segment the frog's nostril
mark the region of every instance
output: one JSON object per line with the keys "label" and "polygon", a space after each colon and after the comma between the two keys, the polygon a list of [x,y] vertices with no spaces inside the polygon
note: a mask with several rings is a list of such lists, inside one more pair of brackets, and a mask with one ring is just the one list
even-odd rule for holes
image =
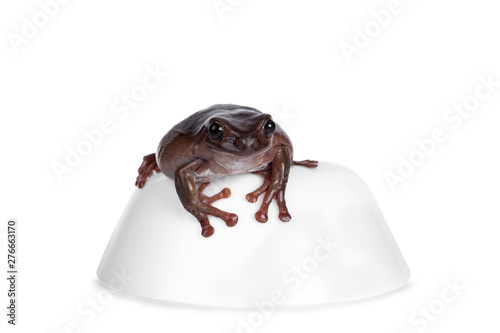
{"label": "frog's nostril", "polygon": [[246,138],[241,139],[242,142],[244,146],[249,147],[254,143],[254,139],[250,137]]}
{"label": "frog's nostril", "polygon": [[250,150],[254,148],[255,141],[254,138],[248,137],[240,137],[234,139],[233,143],[236,148],[241,151],[246,151]]}

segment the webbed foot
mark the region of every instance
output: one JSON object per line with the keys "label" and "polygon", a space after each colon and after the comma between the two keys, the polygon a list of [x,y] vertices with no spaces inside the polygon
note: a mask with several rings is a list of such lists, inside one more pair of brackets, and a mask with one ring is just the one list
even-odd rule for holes
{"label": "webbed foot", "polygon": [[221,199],[230,197],[231,193],[230,188],[225,188],[221,191],[213,196],[209,196],[202,194],[203,190],[211,183],[207,182],[200,185],[197,191],[198,191],[199,202],[185,208],[197,218],[201,225],[202,229],[202,236],[207,237],[211,236],[214,232],[214,227],[209,223],[208,214],[222,219],[229,228],[237,224],[238,218],[236,214],[226,212],[212,206],[211,204]]}
{"label": "webbed foot", "polygon": [[254,191],[247,194],[246,199],[250,202],[256,202],[260,195],[264,194],[264,198],[260,208],[255,214],[255,217],[258,222],[265,223],[268,219],[268,209],[273,198],[276,200],[279,211],[279,219],[284,222],[287,222],[291,220],[291,216],[288,211],[285,200],[285,189],[287,180],[283,178],[281,179],[275,179],[271,177],[271,172],[254,172],[264,177],[264,182],[259,188]]}
{"label": "webbed foot", "polygon": [[160,172],[160,170],[157,164],[156,159],[155,153],[153,153],[143,157],[143,161],[141,165],[138,170],[139,175],[137,176],[135,184],[138,188],[143,188],[147,180],[152,174],[154,171],[159,172]]}

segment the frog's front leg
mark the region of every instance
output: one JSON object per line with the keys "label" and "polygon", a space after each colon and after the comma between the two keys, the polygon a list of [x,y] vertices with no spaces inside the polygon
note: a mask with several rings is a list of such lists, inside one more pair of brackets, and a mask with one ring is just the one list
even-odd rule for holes
{"label": "frog's front leg", "polygon": [[180,167],[175,173],[175,185],[179,198],[185,209],[198,219],[202,228],[202,235],[209,238],[214,232],[214,228],[209,224],[208,214],[220,218],[225,222],[227,226],[232,227],[238,222],[238,215],[219,210],[210,204],[222,198],[228,198],[231,194],[229,189],[225,188],[219,193],[210,197],[203,195],[202,191],[207,187],[209,183],[204,183],[197,189],[194,178],[196,171],[203,169],[205,162],[199,158]]}
{"label": "frog's front leg", "polygon": [[288,211],[285,200],[285,191],[290,169],[291,161],[289,151],[285,146],[281,146],[273,159],[271,171],[256,172],[264,177],[264,184],[254,191],[246,195],[246,199],[250,202],[256,202],[258,198],[261,194],[265,193],[260,209],[255,214],[256,220],[262,223],[268,222],[268,208],[273,199],[276,199],[279,211],[279,219],[284,222],[290,221],[291,217]]}

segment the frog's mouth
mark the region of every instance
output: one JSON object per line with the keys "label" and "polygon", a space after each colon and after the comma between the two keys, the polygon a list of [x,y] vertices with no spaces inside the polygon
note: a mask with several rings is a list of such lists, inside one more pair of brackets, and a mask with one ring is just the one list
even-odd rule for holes
{"label": "frog's mouth", "polygon": [[271,145],[269,144],[263,145],[265,144],[248,144],[242,143],[244,144],[232,143],[227,141],[216,145],[212,143],[207,143],[207,145],[211,150],[215,150],[219,153],[226,154],[234,156],[242,156],[246,157],[259,156],[263,154],[268,150]]}
{"label": "frog's mouth", "polygon": [[249,136],[247,137],[227,137],[222,141],[216,143],[210,140],[206,141],[205,144],[212,150],[216,150],[219,154],[220,152],[233,155],[250,157],[251,156],[259,156],[265,152],[271,147],[272,139],[268,140],[259,140],[254,137]]}

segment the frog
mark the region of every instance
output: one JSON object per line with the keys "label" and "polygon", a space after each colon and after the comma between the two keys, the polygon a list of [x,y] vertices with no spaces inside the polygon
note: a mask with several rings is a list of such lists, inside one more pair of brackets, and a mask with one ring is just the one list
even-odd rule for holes
{"label": "frog", "polygon": [[143,157],[142,163],[139,167],[135,185],[140,189],[144,187],[149,177],[155,173],[162,173],[168,178],[173,180],[178,197],[184,208],[197,219],[201,226],[201,236],[210,237],[215,229],[210,223],[208,216],[222,219],[229,228],[235,226],[238,221],[238,215],[221,210],[211,205],[217,201],[231,196],[231,190],[226,187],[211,197],[202,192],[217,178],[238,174],[251,173],[263,177],[262,185],[246,195],[246,200],[253,204],[263,195],[260,207],[255,214],[255,220],[265,224],[268,220],[268,208],[274,199],[277,203],[279,221],[288,222],[292,219],[286,204],[285,193],[291,166],[303,166],[309,168],[316,168],[319,161],[311,160],[293,161],[293,147],[290,139],[283,129],[274,121],[271,115],[250,107],[232,104],[217,104],[192,114],[169,130],[160,141],[156,151]]}

